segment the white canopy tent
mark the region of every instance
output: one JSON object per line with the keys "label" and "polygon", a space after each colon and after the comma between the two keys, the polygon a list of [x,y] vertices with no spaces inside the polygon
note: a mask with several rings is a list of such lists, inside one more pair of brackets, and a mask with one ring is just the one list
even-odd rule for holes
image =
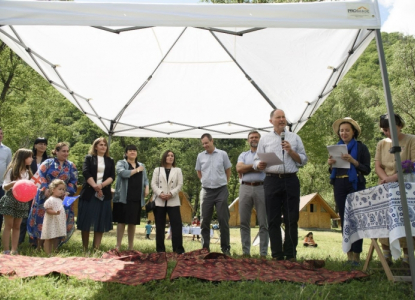
{"label": "white canopy tent", "polygon": [[115,3],[77,1],[73,2],[0,1],[0,24],[8,25],[0,28],[0,38],[104,131],[116,136],[159,137],[199,137],[208,130],[217,138],[244,138],[251,129],[270,130],[269,113],[274,107],[284,109],[292,131],[297,132],[323,102],[374,37],[373,29],[381,27],[377,3],[371,0],[357,1],[290,4],[253,4],[243,5]]}
{"label": "white canopy tent", "polygon": [[[271,127],[268,121],[271,109],[276,107],[285,111],[291,130],[298,131],[322,103],[375,36],[377,43],[392,133],[393,145],[399,178],[409,253],[414,253],[396,130],[380,32],[380,18],[377,0],[344,1],[307,3],[218,5],[206,4],[143,4],[132,1],[110,2],[89,0],[68,2],[20,1],[0,1],[0,38],[95,123],[110,135],[150,137],[200,137],[203,132],[212,132],[215,138],[245,138],[248,131],[253,129],[268,131]],[[411,269],[415,270],[415,258],[410,254]],[[415,291],[415,276],[412,276],[412,286]]]}

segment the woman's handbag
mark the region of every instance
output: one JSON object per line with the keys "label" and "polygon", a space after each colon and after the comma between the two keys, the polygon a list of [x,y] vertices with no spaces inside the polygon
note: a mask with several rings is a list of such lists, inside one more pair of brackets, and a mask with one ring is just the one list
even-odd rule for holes
{"label": "woman's handbag", "polygon": [[[147,213],[151,212],[152,211],[156,208],[155,200],[157,196],[156,195],[155,193],[153,199],[153,202],[151,198],[146,204],[145,207]],[[158,181],[159,182],[160,171],[160,167],[159,166]]]}
{"label": "woman's handbag", "polygon": [[156,206],[155,201],[151,201],[153,200],[151,199],[146,203],[145,208],[147,213],[148,213],[154,210]]}

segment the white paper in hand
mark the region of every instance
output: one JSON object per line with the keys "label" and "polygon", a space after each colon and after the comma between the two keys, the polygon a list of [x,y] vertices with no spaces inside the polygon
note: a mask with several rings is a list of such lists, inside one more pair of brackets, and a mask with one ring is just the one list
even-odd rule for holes
{"label": "white paper in hand", "polygon": [[257,153],[258,156],[261,162],[263,162],[267,163],[267,167],[275,165],[280,165],[284,163],[277,157],[275,153],[271,152],[273,153]]}
{"label": "white paper in hand", "polygon": [[346,161],[341,158],[343,154],[348,154],[347,145],[343,144],[341,145],[333,145],[327,146],[328,151],[330,156],[336,161],[332,166],[332,167],[337,168],[343,168],[350,169],[350,163]]}

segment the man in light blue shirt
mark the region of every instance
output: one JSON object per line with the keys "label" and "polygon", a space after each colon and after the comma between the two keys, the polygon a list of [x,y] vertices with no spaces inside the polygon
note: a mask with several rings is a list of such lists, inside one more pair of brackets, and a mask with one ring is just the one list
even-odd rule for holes
{"label": "man in light blue shirt", "polygon": [[[268,229],[271,246],[272,257],[277,260],[284,260],[296,261],[296,249],[298,242],[298,228],[300,193],[300,184],[297,175],[298,169],[306,164],[308,159],[301,139],[298,135],[292,132],[285,131],[287,123],[284,111],[275,108],[270,115],[270,123],[273,124],[273,131],[263,136],[260,141],[258,146],[257,153],[274,153],[284,164],[268,166],[266,162],[260,161],[258,155],[255,156],[253,169],[267,172],[264,182],[264,187],[268,224]],[[285,232],[285,239],[282,241],[281,229],[282,215],[284,216]]]}
{"label": "man in light blue shirt", "polygon": [[[0,126],[0,198],[4,196],[4,191],[2,188],[3,180],[7,167],[10,164],[12,157],[11,149],[3,144],[2,143],[4,135],[2,128]],[[0,215],[0,233],[3,221],[3,215]]]}
{"label": "man in light blue shirt", "polygon": [[242,180],[239,190],[239,204],[240,226],[240,230],[243,255],[246,257],[250,257],[251,238],[251,232],[250,228],[252,208],[255,206],[259,227],[260,251],[261,258],[266,258],[267,254],[269,238],[268,233],[267,217],[266,212],[264,190],[263,183],[266,175],[265,172],[259,171],[255,171],[253,168],[254,159],[260,139],[260,134],[256,131],[251,131],[248,135],[248,142],[250,146],[250,150],[240,154],[236,168],[236,169]]}
{"label": "man in light blue shirt", "polygon": [[225,151],[217,149],[214,145],[213,139],[210,134],[206,133],[201,136],[201,141],[205,151],[198,154],[195,169],[204,189],[204,196],[201,209],[201,231],[203,248],[209,249],[210,245],[210,224],[215,206],[220,227],[221,241],[221,249],[224,254],[230,255],[230,242],[229,219],[230,215],[228,205],[228,194],[227,184],[230,178],[231,172],[231,164],[228,156]]}

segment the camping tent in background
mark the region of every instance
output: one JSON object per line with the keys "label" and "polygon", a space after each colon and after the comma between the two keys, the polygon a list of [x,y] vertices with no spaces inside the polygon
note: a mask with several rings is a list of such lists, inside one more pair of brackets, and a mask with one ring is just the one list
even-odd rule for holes
{"label": "camping tent in background", "polygon": [[321,196],[319,193],[314,193],[300,197],[300,207],[299,205],[300,213],[298,226],[302,228],[311,228],[326,229],[331,230],[331,220],[340,218],[336,213]]}
{"label": "camping tent in background", "polygon": [[[249,130],[269,131],[269,112],[276,107],[284,110],[291,129],[297,133],[323,102],[374,37],[376,39],[392,137],[409,251],[414,252],[396,128],[380,29],[380,17],[377,0],[356,0],[329,2],[228,5],[212,4],[143,4],[128,0],[118,3],[91,0],[78,2],[23,1],[0,1],[0,38],[79,109],[110,136],[199,137],[206,131],[212,132],[216,138],[244,138]],[[415,257],[410,255],[411,270],[415,270]],[[415,291],[415,276],[412,276],[412,286]]]}
{"label": "camping tent in background", "polygon": [[380,28],[380,19],[377,3],[371,0],[341,2],[228,5],[196,4],[144,4],[131,1],[120,3],[106,3],[102,1],[47,2],[41,1],[0,1],[0,24],[9,25],[0,27],[0,38],[23,59],[105,132],[115,136],[160,137],[199,137],[206,131],[212,132],[215,138],[245,138],[249,130],[270,131],[269,114],[274,107],[284,110],[293,131],[298,132],[323,102],[374,37],[373,29]]}
{"label": "camping tent in background", "polygon": [[[239,203],[239,197],[237,197],[229,206],[230,217],[229,220],[229,226],[234,227],[239,227],[240,225]],[[253,208],[251,212],[250,225],[250,227],[255,227],[257,223],[257,214],[255,208]]]}
{"label": "camping tent in background", "polygon": [[[331,220],[340,218],[336,213],[321,196],[319,193],[314,193],[300,197],[300,206],[299,204],[300,214],[298,224],[299,228],[306,228],[331,229]],[[229,225],[235,227],[240,227],[239,200],[239,196],[229,205],[230,217],[229,221]],[[257,216],[255,208],[253,208],[251,213],[250,226],[255,227],[257,223]]]}

